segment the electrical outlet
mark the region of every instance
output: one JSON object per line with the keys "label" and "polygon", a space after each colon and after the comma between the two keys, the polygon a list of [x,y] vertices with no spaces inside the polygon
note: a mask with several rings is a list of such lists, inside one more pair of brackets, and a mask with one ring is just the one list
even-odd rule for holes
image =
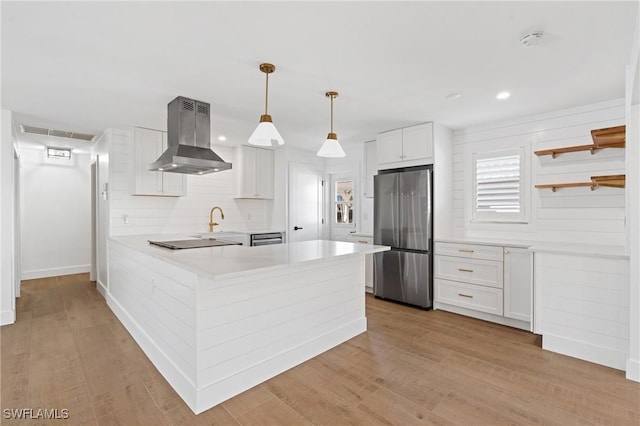
{"label": "electrical outlet", "polygon": [[122,217],[122,223],[124,224],[128,224],[129,222],[129,216],[127,214],[123,214]]}

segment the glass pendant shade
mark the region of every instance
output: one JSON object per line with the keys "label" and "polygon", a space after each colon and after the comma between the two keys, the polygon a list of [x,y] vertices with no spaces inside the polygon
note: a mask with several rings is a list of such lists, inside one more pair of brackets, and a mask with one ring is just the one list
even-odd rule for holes
{"label": "glass pendant shade", "polygon": [[337,92],[330,91],[325,93],[325,96],[331,98],[331,129],[325,141],[317,153],[317,156],[322,157],[345,157],[345,153],[340,144],[337,137],[337,134],[333,132],[333,102],[334,98],[338,96]]}
{"label": "glass pendant shade", "polygon": [[262,146],[271,146],[275,144],[281,145],[285,144],[283,139],[274,125],[271,121],[270,116],[268,121],[262,119],[261,116],[261,121],[251,135],[248,140],[249,144],[253,145]]}
{"label": "glass pendant shade", "polygon": [[252,145],[263,146],[284,145],[284,140],[277,130],[272,121],[271,117],[268,113],[268,90],[269,74],[275,72],[275,66],[267,63],[260,64],[260,70],[266,75],[265,98],[265,113],[261,115],[259,124],[249,138],[248,143]]}
{"label": "glass pendant shade", "polygon": [[317,151],[317,156],[324,157],[345,157],[345,153],[340,144],[335,133],[330,133],[318,152]]}

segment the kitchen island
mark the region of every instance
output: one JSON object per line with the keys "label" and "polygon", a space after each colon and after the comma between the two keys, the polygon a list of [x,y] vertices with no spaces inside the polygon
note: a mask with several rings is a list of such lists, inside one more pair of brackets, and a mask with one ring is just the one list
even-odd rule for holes
{"label": "kitchen island", "polygon": [[361,333],[366,331],[364,276],[365,255],[390,249],[388,247],[319,240],[258,247],[227,246],[174,251],[150,245],[147,240],[170,239],[165,236],[112,237],[109,242],[109,283],[106,302],[153,363],[196,415]]}

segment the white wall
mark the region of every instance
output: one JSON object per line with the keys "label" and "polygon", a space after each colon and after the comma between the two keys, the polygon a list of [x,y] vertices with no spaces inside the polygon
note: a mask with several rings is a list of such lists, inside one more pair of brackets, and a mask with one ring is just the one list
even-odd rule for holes
{"label": "white wall", "polygon": [[[624,99],[590,105],[469,129],[456,130],[454,136],[454,189],[453,196],[455,236],[527,241],[552,241],[574,243],[587,243],[624,246],[625,242],[625,190],[615,188],[598,188],[594,192],[585,187],[561,189],[554,193],[547,189],[534,189],[534,184],[541,183],[588,182],[591,175],[604,175],[623,174],[625,170],[625,149],[610,149],[599,151],[592,155],[588,151],[560,154],[554,159],[549,156],[536,156],[532,153],[537,150],[592,143],[589,130],[625,124]],[[529,225],[497,224],[474,224],[469,221],[471,169],[466,160],[472,152],[484,152],[507,146],[511,143],[525,143],[528,147],[531,166],[530,185],[531,191],[530,198],[531,216]]]}
{"label": "white wall", "polygon": [[14,140],[12,132],[12,112],[7,110],[2,110],[0,142],[0,325],[11,324],[15,322],[15,278],[17,274],[14,263],[14,188]]}
{"label": "white wall", "polygon": [[[220,225],[215,231],[229,231],[249,229],[263,229],[270,226],[268,215],[272,208],[273,200],[234,199],[233,178],[237,172],[236,165],[230,170],[199,176],[187,175],[187,195],[182,197],[131,196],[132,173],[133,131],[111,129],[111,183],[111,215],[110,228],[112,236],[140,234],[189,233],[208,232],[209,212],[212,207],[219,206],[224,210],[225,220],[216,220]],[[214,145],[213,149],[226,161],[233,162],[234,157],[233,148]],[[124,223],[123,216],[128,216],[128,224]]]}
{"label": "white wall", "polygon": [[21,186],[22,208],[21,214],[22,260],[22,279],[30,279],[88,272],[90,265],[90,155],[73,153],[70,160],[51,158],[47,158],[46,150],[38,149],[22,149],[21,154]]}
{"label": "white wall", "polygon": [[629,346],[629,352],[626,364],[626,378],[640,382],[640,12],[637,17],[633,43],[626,78],[626,106],[627,126],[626,130],[627,172],[627,195],[628,241],[627,250],[630,259],[629,266],[629,289],[630,311]]}

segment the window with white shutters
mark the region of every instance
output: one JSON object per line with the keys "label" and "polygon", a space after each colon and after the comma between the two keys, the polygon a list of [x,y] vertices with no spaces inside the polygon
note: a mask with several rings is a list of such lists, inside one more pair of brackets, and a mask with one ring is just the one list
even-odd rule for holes
{"label": "window with white shutters", "polygon": [[490,153],[476,154],[473,161],[474,173],[474,198],[473,202],[474,220],[492,222],[524,222],[525,216],[524,196],[523,161],[523,153],[521,149],[512,150]]}

